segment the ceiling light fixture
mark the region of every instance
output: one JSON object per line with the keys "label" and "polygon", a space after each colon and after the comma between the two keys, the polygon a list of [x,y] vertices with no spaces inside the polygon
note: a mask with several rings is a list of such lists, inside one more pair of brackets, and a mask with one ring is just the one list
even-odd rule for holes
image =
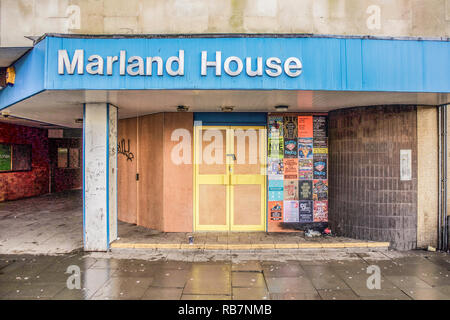
{"label": "ceiling light fixture", "polygon": [[285,105],[279,105],[275,106],[276,111],[282,112],[286,112],[288,110],[289,106]]}
{"label": "ceiling light fixture", "polygon": [[181,105],[177,106],[177,111],[180,112],[187,112],[189,109],[189,107]]}
{"label": "ceiling light fixture", "polygon": [[221,108],[222,112],[232,112],[234,109],[234,107],[232,106],[222,106]]}

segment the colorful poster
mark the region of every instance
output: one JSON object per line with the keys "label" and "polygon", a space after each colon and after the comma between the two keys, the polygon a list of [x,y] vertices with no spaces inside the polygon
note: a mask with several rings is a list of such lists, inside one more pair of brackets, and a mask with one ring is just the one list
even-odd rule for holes
{"label": "colorful poster", "polygon": [[269,116],[268,119],[268,137],[277,139],[278,138],[283,138],[283,117],[281,116]]}
{"label": "colorful poster", "polygon": [[283,201],[269,201],[268,206],[269,204],[269,219],[272,221],[278,221],[282,222],[283,220]]}
{"label": "colorful poster", "polygon": [[298,180],[284,180],[284,200],[298,200]]}
{"label": "colorful poster", "polygon": [[328,181],[326,180],[314,180],[313,183],[313,200],[328,200]]}
{"label": "colorful poster", "polygon": [[299,202],[297,201],[284,201],[283,204],[283,210],[284,222],[299,222]]}
{"label": "colorful poster", "polygon": [[283,159],[284,163],[284,179],[288,179],[297,180],[298,178],[298,159],[296,158],[287,158]]}
{"label": "colorful poster", "polygon": [[314,157],[315,159],[320,158],[327,158],[328,154],[328,148],[323,148],[325,147],[318,148],[314,147],[313,150]]}
{"label": "colorful poster", "polygon": [[269,138],[268,141],[268,157],[271,158],[282,159],[284,156],[284,145],[283,138]]}
{"label": "colorful poster", "polygon": [[324,116],[314,116],[313,119],[313,134],[314,138],[319,137],[327,137],[327,118]]}
{"label": "colorful poster", "polygon": [[309,138],[313,137],[313,117],[311,116],[299,116],[298,119],[298,137],[300,137],[305,138],[303,137]]}
{"label": "colorful poster", "polygon": [[299,200],[312,200],[313,194],[313,188],[312,181],[310,180],[299,180],[299,187],[298,185],[299,193]]}
{"label": "colorful poster", "polygon": [[313,159],[313,142],[312,138],[308,139],[303,138],[299,138],[298,141],[298,158],[301,159]]}
{"label": "colorful poster", "polygon": [[328,146],[328,141],[327,137],[314,137],[313,147],[316,148],[327,148]]}
{"label": "colorful poster", "polygon": [[283,121],[283,135],[285,139],[297,139],[298,137],[298,121],[297,116],[284,116]]}
{"label": "colorful poster", "polygon": [[283,199],[283,180],[269,180],[268,185],[268,191],[269,201],[282,201]]}
{"label": "colorful poster", "polygon": [[299,159],[298,163],[299,173],[298,178],[301,180],[312,180],[313,178],[313,160],[311,159]]}
{"label": "colorful poster", "polygon": [[299,201],[299,222],[304,223],[309,223],[313,222],[313,201],[309,200],[303,200]]}
{"label": "colorful poster", "polygon": [[313,175],[314,179],[327,179],[327,159],[314,159],[313,170]]}
{"label": "colorful poster", "polygon": [[276,180],[283,179],[283,172],[284,174],[283,166],[283,159],[275,159],[269,158],[268,161],[268,170],[269,180]]}
{"label": "colorful poster", "polygon": [[298,154],[297,149],[297,139],[284,139],[284,158],[297,158]]}
{"label": "colorful poster", "polygon": [[314,201],[314,222],[328,222],[328,201]]}
{"label": "colorful poster", "polygon": [[11,145],[4,144],[0,144],[0,171],[9,171],[12,169],[11,146]]}

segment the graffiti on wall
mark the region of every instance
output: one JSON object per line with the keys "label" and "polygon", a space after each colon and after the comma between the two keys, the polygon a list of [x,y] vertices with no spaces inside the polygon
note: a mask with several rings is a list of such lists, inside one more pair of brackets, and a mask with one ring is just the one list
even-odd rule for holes
{"label": "graffiti on wall", "polygon": [[134,155],[130,150],[130,141],[128,138],[128,142],[126,146],[125,139],[122,139],[118,144],[118,154],[122,154],[123,155],[127,158],[127,161],[133,161],[134,157]]}

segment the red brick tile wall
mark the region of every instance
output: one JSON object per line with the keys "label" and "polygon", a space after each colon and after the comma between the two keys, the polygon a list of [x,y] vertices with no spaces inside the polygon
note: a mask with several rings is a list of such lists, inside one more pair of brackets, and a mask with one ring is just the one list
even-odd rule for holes
{"label": "red brick tile wall", "polygon": [[32,170],[23,172],[4,172],[0,173],[0,201],[12,200],[44,194],[49,192],[49,160],[48,145],[47,130],[3,123],[0,123],[0,143],[7,143],[28,144],[32,144]]}

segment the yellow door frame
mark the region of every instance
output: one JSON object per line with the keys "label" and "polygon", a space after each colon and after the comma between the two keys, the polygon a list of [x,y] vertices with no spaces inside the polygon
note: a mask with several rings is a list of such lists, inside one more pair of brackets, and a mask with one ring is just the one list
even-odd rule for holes
{"label": "yellow door frame", "polygon": [[[200,132],[205,129],[226,130],[226,154],[234,153],[234,130],[239,129],[265,129],[265,126],[194,126],[194,217],[194,231],[266,231],[266,174],[267,160],[266,156],[267,150],[266,130],[259,130],[260,135],[259,140],[260,146],[259,150],[260,154],[260,175],[234,175],[234,165],[230,158],[226,155],[226,174],[199,175],[199,162],[202,158],[199,153],[201,151],[199,138],[201,137]],[[261,219],[259,225],[234,225],[233,202],[234,204],[234,185],[241,184],[257,184],[261,185]],[[199,202],[200,198],[199,189],[199,184],[213,184],[226,185],[226,225],[200,225],[199,220]]]}

